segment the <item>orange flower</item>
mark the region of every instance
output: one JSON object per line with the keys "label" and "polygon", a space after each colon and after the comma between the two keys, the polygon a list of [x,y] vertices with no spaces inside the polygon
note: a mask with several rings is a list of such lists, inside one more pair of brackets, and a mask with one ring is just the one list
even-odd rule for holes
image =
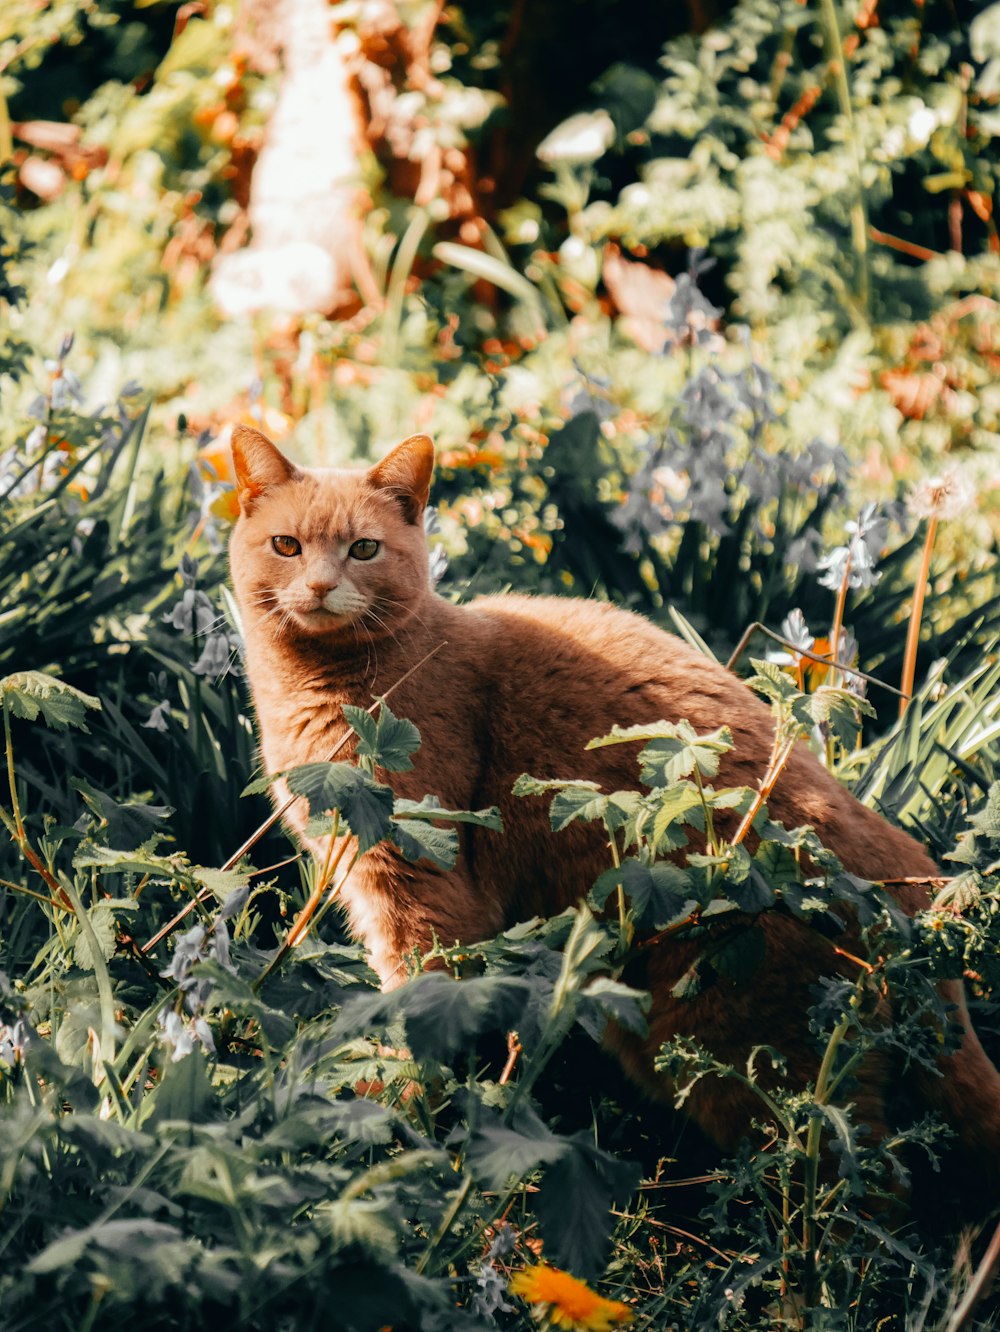
{"label": "orange flower", "polygon": [[198,452],[199,468],[203,477],[210,480],[233,481],[233,471],[230,446],[231,431],[226,431],[223,435],[212,441]]}
{"label": "orange flower", "polygon": [[527,1268],[513,1276],[509,1284],[510,1291],[534,1304],[547,1306],[544,1313],[553,1325],[569,1332],[611,1332],[613,1325],[624,1325],[632,1320],[632,1312],[626,1304],[605,1299],[589,1288],[587,1284],[558,1269],[543,1264]]}
{"label": "orange flower", "polygon": [[213,515],[227,522],[235,523],[239,516],[240,511],[236,491],[232,489],[225,489],[210,505],[210,510]]}

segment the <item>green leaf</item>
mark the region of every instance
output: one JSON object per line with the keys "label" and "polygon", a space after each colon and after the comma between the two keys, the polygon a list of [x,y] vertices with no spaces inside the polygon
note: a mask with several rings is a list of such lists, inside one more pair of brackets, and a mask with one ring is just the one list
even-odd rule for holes
{"label": "green leaf", "polygon": [[[553,1135],[534,1115],[529,1121],[523,1115],[516,1121],[522,1128],[510,1127],[502,1124],[479,1123],[469,1139],[466,1160],[475,1179],[482,1187],[500,1192],[513,1180],[521,1180],[542,1166],[556,1162],[568,1149],[566,1140]],[[523,1131],[523,1127],[530,1121],[529,1131]]]}
{"label": "green leaf", "polygon": [[[114,913],[106,903],[101,903],[88,911],[88,918],[102,958],[105,962],[109,961],[116,951],[116,930]],[[81,930],[74,943],[73,957],[75,965],[83,970],[92,971],[96,968],[91,942],[86,933]]]}
{"label": "green leaf", "polygon": [[512,789],[515,796],[521,797],[541,795],[551,792],[556,792],[550,811],[550,820],[553,831],[560,831],[577,819],[591,820],[603,818],[607,810],[609,796],[602,794],[600,786],[596,782],[555,779],[539,779],[523,773],[515,782]]}
{"label": "green leaf", "polygon": [[454,829],[437,827],[432,824],[416,820],[401,820],[394,817],[387,837],[402,853],[406,859],[415,863],[425,858],[446,871],[454,867],[459,848],[458,834]]}
{"label": "green leaf", "polygon": [[559,1266],[586,1278],[594,1278],[605,1270],[611,1235],[617,1223],[611,1208],[625,1206],[641,1181],[641,1170],[635,1163],[620,1160],[596,1147],[586,1133],[574,1135],[567,1143],[567,1148],[545,1171],[536,1207],[546,1255]]}
{"label": "green leaf", "polygon": [[235,892],[246,886],[249,880],[248,873],[236,870],[224,870],[217,868],[194,866],[191,872],[194,879],[200,884],[210,890],[218,902],[223,903]]}
{"label": "green leaf", "polygon": [[279,777],[283,776],[291,792],[306,797],[312,816],[324,815],[336,808],[357,838],[360,852],[366,851],[389,835],[393,810],[393,794],[390,788],[378,783],[364,771],[348,763],[324,762],[304,765],[257,780],[244,789],[244,795],[267,789]]}
{"label": "green leaf", "polygon": [[50,675],[38,671],[30,670],[16,673],[0,679],[0,701],[9,708],[12,715],[34,721],[40,714],[44,722],[55,729],[77,728],[86,731],[85,716],[87,709],[101,709],[101,701]]}
{"label": "green leaf", "polygon": [[395,717],[386,702],[380,701],[377,719],[364,709],[345,704],[342,709],[345,718],[360,738],[356,753],[361,758],[371,760],[375,765],[389,771],[406,771],[412,769],[411,755],[420,748],[420,736],[417,727],[409,720]]}
{"label": "green leaf", "polygon": [[[655,799],[657,806],[652,828],[652,847],[657,852],[676,850],[685,845],[688,836],[682,830],[684,825],[704,826],[704,812],[701,796],[693,783],[684,781],[667,788],[654,790],[651,794],[651,801]],[[695,818],[688,818],[690,814],[695,814]]]}
{"label": "green leaf", "polygon": [[131,799],[120,804],[105,792],[77,777],[72,777],[69,782],[82,796],[87,805],[103,825],[108,845],[121,850],[132,851],[146,844],[152,837],[157,825],[174,812],[170,806],[155,806]]}
{"label": "green leaf", "polygon": [[679,866],[662,862],[647,864],[634,858],[628,858],[618,867],[613,867],[601,874],[594,885],[588,900],[595,909],[602,909],[611,893],[621,884],[630,902],[633,915],[638,925],[662,928],[695,906],[689,875]]}
{"label": "green leaf", "polygon": [[439,821],[471,825],[498,832],[503,830],[501,815],[498,807],[488,807],[477,811],[453,810],[443,808],[435,795],[426,795],[419,803],[405,798],[396,798],[394,814],[397,819]]}
{"label": "green leaf", "polygon": [[642,782],[653,787],[669,787],[698,769],[702,776],[711,778],[717,775],[721,756],[733,748],[732,735],[728,727],[722,726],[711,732],[700,735],[685,719],[675,723],[663,721],[651,725],[615,726],[609,734],[589,742],[588,749],[636,741],[650,741],[639,754]]}
{"label": "green leaf", "polygon": [[802,872],[792,852],[787,846],[774,841],[761,840],[753,857],[753,862],[770,885],[779,888],[789,883],[802,883]]}
{"label": "green leaf", "polygon": [[162,1068],[156,1088],[141,1103],[143,1127],[155,1127],[170,1121],[202,1122],[212,1117],[215,1104],[215,1096],[208,1076],[206,1059],[195,1053],[176,1062],[166,1062]]}
{"label": "green leaf", "polygon": [[804,699],[803,707],[809,718],[816,724],[824,723],[831,728],[838,739],[847,748],[852,748],[856,741],[860,725],[859,712],[872,717],[875,713],[870,704],[845,690],[824,686]]}
{"label": "green leaf", "polygon": [[403,1016],[408,1041],[415,1057],[447,1063],[454,1053],[463,1049],[485,1032],[512,1028],[531,996],[533,985],[530,980],[507,976],[479,977],[457,982],[439,971],[417,977],[401,988],[384,994],[360,996],[344,1005],[334,1031],[339,1039],[371,1030],[383,1030],[399,1017]]}
{"label": "green leaf", "polygon": [[756,676],[747,682],[751,688],[765,697],[771,702],[781,705],[787,705],[792,701],[804,697],[792,676],[775,663],[755,658],[750,661]]}
{"label": "green leaf", "polygon": [[607,1023],[612,1020],[628,1030],[644,1036],[647,1032],[648,1026],[645,1015],[651,1004],[650,993],[635,989],[611,977],[598,976],[583,989],[577,1019],[595,1040],[602,1041]]}

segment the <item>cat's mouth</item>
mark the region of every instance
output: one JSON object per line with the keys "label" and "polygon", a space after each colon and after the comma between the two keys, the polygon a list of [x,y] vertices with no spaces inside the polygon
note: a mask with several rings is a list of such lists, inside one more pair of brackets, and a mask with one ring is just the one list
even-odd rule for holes
{"label": "cat's mouth", "polygon": [[312,634],[328,633],[347,626],[356,621],[364,609],[363,605],[356,607],[343,607],[334,609],[320,602],[312,605],[295,607],[292,612],[294,619],[301,628]]}

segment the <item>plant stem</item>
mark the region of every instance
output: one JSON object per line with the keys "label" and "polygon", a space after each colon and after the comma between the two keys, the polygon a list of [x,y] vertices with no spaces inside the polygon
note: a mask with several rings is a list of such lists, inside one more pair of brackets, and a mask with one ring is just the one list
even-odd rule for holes
{"label": "plant stem", "polygon": [[6,696],[3,701],[3,721],[8,782],[10,792],[11,806],[15,824],[17,842],[22,845],[24,839],[24,828],[17,793],[10,726],[9,705]]}
{"label": "plant stem", "polygon": [[855,197],[851,206],[851,234],[855,260],[856,294],[862,317],[867,321],[870,307],[870,288],[867,209],[862,178],[862,165],[847,73],[846,59],[835,0],[821,0],[820,8],[840,110],[844,120],[853,160],[855,182]]}
{"label": "plant stem", "polygon": [[907,635],[901,682],[902,696],[900,702],[899,717],[903,717],[912,698],[913,686],[921,622],[927,584],[929,577],[931,556],[939,520],[936,515],[932,515],[928,524],[920,568],[915,586]]}
{"label": "plant stem", "polygon": [[465,1204],[473,1185],[472,1175],[466,1174],[462,1184],[451,1203],[434,1235],[415,1265],[415,1270],[418,1275],[422,1275],[433,1255],[450,1230]]}
{"label": "plant stem", "polygon": [[[836,602],[830,637],[831,651],[830,684],[836,686],[841,685],[843,673],[839,666],[841,636],[852,562],[849,546],[843,575]],[[828,733],[825,748],[826,766],[828,770],[832,769],[834,760],[833,738],[832,733]]]}
{"label": "plant stem", "polygon": [[[818,1183],[819,1157],[822,1129],[822,1118],[816,1116],[810,1119],[806,1139],[803,1211],[803,1255],[806,1266],[806,1297],[809,1304],[813,1302],[815,1279],[816,1198]],[[850,1016],[845,1014],[834,1029],[829,1039],[817,1077],[814,1099],[819,1106],[828,1104],[834,1088],[841,1079],[831,1077],[838,1051],[850,1028]]]}
{"label": "plant stem", "polygon": [[[629,937],[626,899],[623,884],[619,882],[617,889],[618,915],[619,919],[620,943],[623,950],[628,947]],[[620,869],[621,862],[618,850],[615,832],[606,824],[612,858],[615,869]]]}

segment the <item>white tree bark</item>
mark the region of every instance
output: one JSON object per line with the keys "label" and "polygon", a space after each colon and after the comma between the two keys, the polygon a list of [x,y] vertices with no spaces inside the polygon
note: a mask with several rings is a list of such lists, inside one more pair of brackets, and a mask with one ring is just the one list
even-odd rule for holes
{"label": "white tree bark", "polygon": [[213,298],[224,315],[234,319],[265,308],[287,313],[328,312],[349,297],[352,287],[351,263],[360,246],[360,190],[358,156],[362,130],[344,56],[333,31],[327,0],[279,0],[276,11],[283,50],[284,77],[262,150],[253,171],[249,207],[252,236],[248,247],[219,259],[210,284]]}

